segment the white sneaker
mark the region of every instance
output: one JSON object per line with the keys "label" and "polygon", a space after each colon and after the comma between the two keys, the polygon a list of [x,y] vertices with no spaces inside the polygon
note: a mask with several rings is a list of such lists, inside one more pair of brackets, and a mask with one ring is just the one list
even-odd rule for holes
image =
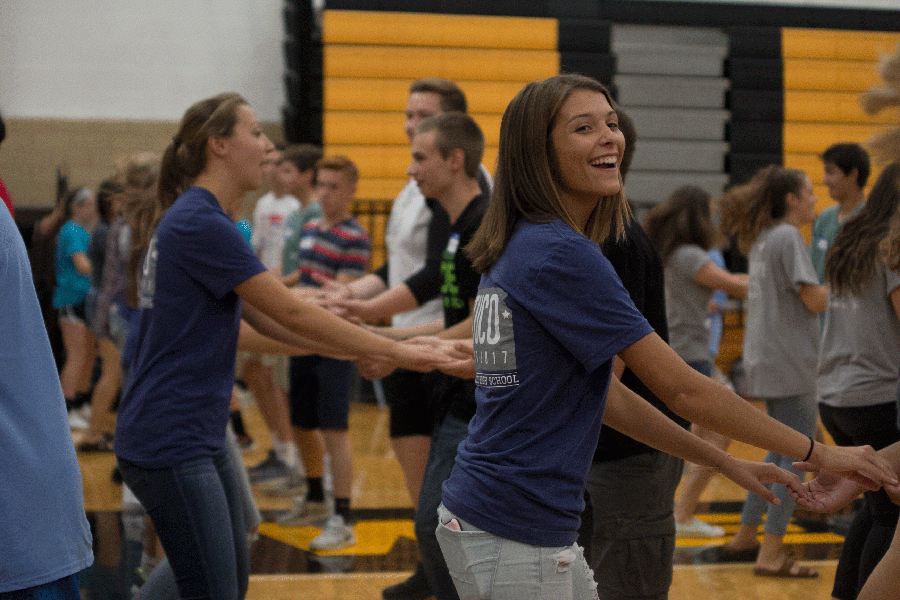
{"label": "white sneaker", "polygon": [[725,531],[722,527],[702,521],[695,517],[685,523],[678,523],[676,520],[676,537],[681,538],[693,538],[700,537],[713,538],[725,536]]}
{"label": "white sneaker", "polygon": [[281,525],[288,527],[294,527],[308,525],[313,525],[318,526],[326,524],[329,514],[328,506],[324,502],[309,501],[304,498],[298,498],[293,500],[293,508],[287,513],[277,518],[276,522]]}
{"label": "white sneaker", "polygon": [[322,529],[322,533],[310,542],[310,550],[316,551],[323,550],[336,550],[357,544],[353,527],[346,524],[342,516],[337,513],[328,518]]}
{"label": "white sneaker", "polygon": [[89,424],[87,419],[85,419],[81,412],[77,409],[68,410],[68,420],[70,429],[83,431],[89,429]]}
{"label": "white sneaker", "polygon": [[306,492],[306,479],[304,473],[298,469],[292,469],[287,478],[279,480],[275,480],[267,485],[261,485],[260,488],[267,495],[279,497],[295,497],[304,495]]}

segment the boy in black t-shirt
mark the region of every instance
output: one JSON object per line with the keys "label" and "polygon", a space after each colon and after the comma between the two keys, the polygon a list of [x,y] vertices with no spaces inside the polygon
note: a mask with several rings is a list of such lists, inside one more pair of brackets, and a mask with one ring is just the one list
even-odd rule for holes
{"label": "boy in black t-shirt", "polygon": [[[449,112],[426,119],[416,128],[411,147],[412,161],[408,171],[430,203],[436,219],[445,219],[449,224],[449,238],[441,262],[441,293],[445,319],[430,324],[391,331],[392,336],[406,337],[432,335],[445,339],[471,339],[471,310],[477,291],[480,278],[463,250],[481,223],[487,201],[479,185],[478,176],[484,148],[484,137],[479,127],[469,116],[462,113]],[[435,536],[442,485],[453,467],[457,445],[467,436],[469,420],[475,415],[474,381],[434,372],[428,376],[437,421],[433,434],[416,516],[415,528],[426,576],[435,596],[442,599],[458,597]],[[373,369],[367,375],[382,375]]]}

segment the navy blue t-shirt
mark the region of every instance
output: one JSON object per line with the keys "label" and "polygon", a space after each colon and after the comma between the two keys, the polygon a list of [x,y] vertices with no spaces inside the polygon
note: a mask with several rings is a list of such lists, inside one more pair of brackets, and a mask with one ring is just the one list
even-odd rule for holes
{"label": "navy blue t-shirt", "polygon": [[241,314],[241,300],[233,290],[237,285],[266,270],[212,194],[203,188],[193,187],[180,196],[164,216],[152,238],[143,263],[139,292],[139,313],[134,332],[136,350],[131,368],[131,384],[122,401],[115,439],[115,449],[118,456],[147,468],[168,467],[188,459],[212,455],[224,446],[225,432],[234,377],[236,348]]}
{"label": "navy blue t-shirt", "polygon": [[574,544],[584,504],[583,489],[600,430],[614,355],[653,331],[634,306],[614,270],[597,245],[558,221],[544,224],[520,222],[499,261],[482,278],[474,309],[473,333],[476,368],[476,414],[469,426],[469,437],[460,444],[454,468],[443,488],[443,502],[452,513],[495,535],[536,546],[556,547]]}

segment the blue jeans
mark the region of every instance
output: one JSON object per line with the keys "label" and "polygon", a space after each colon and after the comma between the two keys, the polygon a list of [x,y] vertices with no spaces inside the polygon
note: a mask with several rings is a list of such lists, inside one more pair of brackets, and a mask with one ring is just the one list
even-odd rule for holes
{"label": "blue jeans", "polygon": [[240,486],[232,455],[226,446],[214,456],[191,459],[170,468],[146,469],[119,457],[119,468],[125,481],[145,508],[153,523],[171,566],[182,599],[242,600],[247,593],[249,576],[249,557]]}
{"label": "blue jeans", "polygon": [[[741,515],[741,523],[750,526],[758,526],[762,519],[762,514],[767,513],[764,532],[773,535],[783,536],[796,505],[785,486],[780,484],[769,484],[768,487],[775,492],[782,502],[780,506],[771,505],[756,494],[748,493]],[[772,418],[805,435],[812,436],[816,430],[817,407],[812,393],[802,395],[778,398],[764,398],[767,412]],[[804,475],[793,469],[792,464],[795,460],[769,451],[765,458],[765,462],[770,462],[799,476]]]}
{"label": "blue jeans", "polygon": [[20,590],[9,592],[0,592],[0,600],[80,600],[81,596],[79,590],[79,575],[78,573],[44,584]]}
{"label": "blue jeans", "polygon": [[[597,592],[592,573],[584,558],[582,550],[577,544],[565,547],[550,548],[534,546],[506,539],[479,529],[457,517],[441,505],[438,510],[439,523],[436,534],[461,600],[598,600]],[[461,531],[451,530],[446,524],[454,518],[459,522]]]}
{"label": "blue jeans", "polygon": [[433,593],[437,600],[457,600],[458,596],[435,534],[438,524],[437,512],[441,502],[442,484],[449,476],[455,463],[458,445],[468,436],[468,422],[449,413],[433,432],[428,459],[420,493],[418,509],[415,518],[415,531],[425,575]]}

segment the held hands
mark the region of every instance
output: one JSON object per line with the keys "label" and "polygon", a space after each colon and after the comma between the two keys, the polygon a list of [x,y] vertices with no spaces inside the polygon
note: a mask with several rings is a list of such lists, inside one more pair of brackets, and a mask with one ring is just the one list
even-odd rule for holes
{"label": "held hands", "polygon": [[[882,487],[894,503],[900,504],[900,486],[889,463],[869,446],[853,447],[837,447],[818,444],[816,448],[821,448],[821,454],[815,452],[809,461],[793,463],[794,469],[817,472],[817,477],[803,485],[807,492],[805,500],[795,497],[799,505],[809,510],[828,513],[836,511],[844,507],[866,490],[874,491]],[[847,470],[847,460],[861,461],[863,467],[871,470]],[[881,467],[888,472],[886,476]],[[845,470],[838,470],[837,465]]]}
{"label": "held hands", "polygon": [[833,446],[816,443],[812,454],[806,462],[798,462],[793,465],[795,469],[814,472],[825,471],[842,475],[849,478],[867,489],[878,490],[883,484],[895,488],[898,484],[898,478],[890,463],[870,446],[849,447]]}
{"label": "held hands", "polygon": [[315,282],[321,286],[319,290],[324,301],[328,303],[331,303],[352,298],[352,293],[348,284],[339,283],[334,280],[317,273],[311,273],[311,276]]}
{"label": "held hands", "polygon": [[778,467],[771,463],[756,462],[744,460],[729,455],[724,463],[719,469],[721,473],[745,489],[758,495],[767,501],[775,505],[781,505],[781,500],[765,485],[771,483],[777,483],[785,485],[790,491],[791,495],[796,498],[800,497],[807,498],[809,493],[796,475]]}
{"label": "held hands", "polygon": [[799,506],[807,510],[823,513],[829,513],[834,512],[844,507],[861,494],[866,488],[862,485],[846,477],[830,472],[820,472],[816,478],[804,484],[806,491],[805,495],[795,494],[794,489],[790,490],[792,496]]}
{"label": "held hands", "polygon": [[427,346],[441,353],[447,358],[447,362],[437,368],[448,375],[466,379],[473,379],[475,375],[475,366],[472,339],[447,340],[433,336],[421,336],[407,340],[411,344]]}
{"label": "held hands", "polygon": [[391,359],[373,360],[359,360],[356,364],[362,376],[368,379],[379,379],[389,374],[399,367],[421,372],[428,372],[438,370],[451,375],[463,378],[474,378],[474,360],[471,340],[447,340],[431,336],[423,336],[396,343],[394,354]]}

